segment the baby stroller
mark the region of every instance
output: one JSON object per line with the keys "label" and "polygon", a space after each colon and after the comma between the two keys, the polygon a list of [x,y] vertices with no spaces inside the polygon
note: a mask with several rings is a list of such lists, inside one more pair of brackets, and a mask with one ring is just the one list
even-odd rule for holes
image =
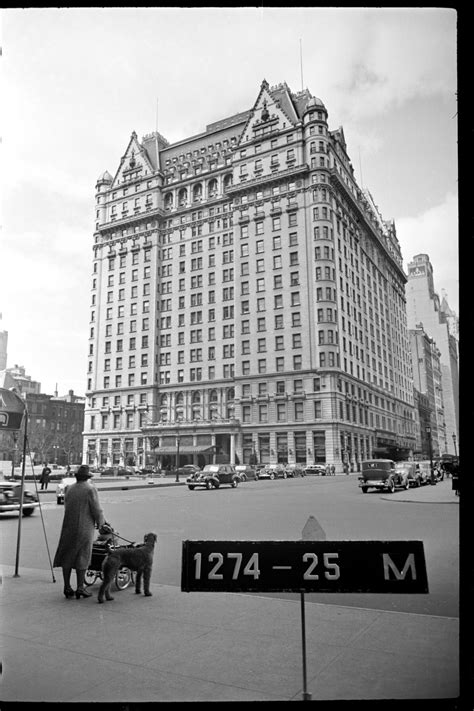
{"label": "baby stroller", "polygon": [[[136,547],[135,543],[123,538],[114,530],[110,524],[104,523],[98,530],[99,534],[97,538],[93,543],[91,560],[85,576],[85,585],[89,586],[95,583],[98,579],[103,581],[102,570],[102,563],[109,553],[118,547]],[[134,573],[128,567],[122,566],[115,576],[115,585],[118,590],[122,590],[128,587],[131,583],[135,584]]]}

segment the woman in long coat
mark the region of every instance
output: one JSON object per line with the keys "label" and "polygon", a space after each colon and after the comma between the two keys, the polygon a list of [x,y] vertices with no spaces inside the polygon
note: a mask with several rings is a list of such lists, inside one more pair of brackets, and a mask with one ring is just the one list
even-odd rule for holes
{"label": "woman in long coat", "polygon": [[[82,597],[90,597],[91,593],[85,589],[85,574],[90,562],[91,558],[95,527],[101,526],[105,521],[97,491],[89,481],[91,476],[88,465],[81,465],[76,473],[76,483],[72,484],[65,492],[64,508],[64,517],[58,545],[53,562],[53,567],[62,567],[64,583],[64,595],[69,598],[74,596],[78,599]],[[70,582],[72,568],[76,569],[77,589],[73,591]]]}

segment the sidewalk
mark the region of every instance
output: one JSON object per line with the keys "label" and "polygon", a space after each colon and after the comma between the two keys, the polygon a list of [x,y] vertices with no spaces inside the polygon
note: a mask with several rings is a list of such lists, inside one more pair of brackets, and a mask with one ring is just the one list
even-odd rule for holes
{"label": "sidewalk", "polygon": [[[303,679],[300,596],[290,600],[237,593],[185,593],[178,587],[159,584],[159,569],[152,578],[152,597],[136,596],[132,587],[114,594],[115,601],[97,605],[98,582],[91,586],[92,599],[64,599],[60,571],[55,571],[55,584],[49,570],[23,568],[15,579],[13,567],[3,566],[0,607],[3,672],[0,696],[3,702],[160,702],[297,701],[303,699]],[[307,690],[312,700],[457,699],[459,692],[459,622],[458,618],[402,613],[305,602]],[[458,503],[449,479],[435,485],[383,496],[392,501]],[[153,486],[130,480],[126,482],[95,482],[99,489]],[[154,485],[183,485],[162,478]],[[45,499],[55,491],[41,492]]]}
{"label": "sidewalk", "polygon": [[[2,701],[67,702],[261,701],[302,700],[303,685],[300,599],[287,600],[234,593],[183,593],[179,588],[152,583],[153,597],[136,596],[132,587],[114,594],[115,601],[97,605],[97,584],[92,586],[93,598],[79,600],[63,598],[62,579],[53,584],[46,571],[24,568],[18,578],[13,577],[14,568],[4,568],[0,601],[3,674],[1,693]],[[307,690],[313,700],[428,699],[455,699],[458,695],[458,619],[311,603],[306,605]]]}

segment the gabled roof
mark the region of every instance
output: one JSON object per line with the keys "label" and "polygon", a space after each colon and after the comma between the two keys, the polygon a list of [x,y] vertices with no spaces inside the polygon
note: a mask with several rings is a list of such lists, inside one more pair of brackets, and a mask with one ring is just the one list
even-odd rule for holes
{"label": "gabled roof", "polygon": [[125,165],[127,160],[133,160],[141,162],[149,169],[151,173],[156,172],[151,162],[147,152],[139,142],[135,131],[133,131],[124,155],[121,159],[120,164],[116,172],[113,181],[115,185],[121,172],[127,167]]}

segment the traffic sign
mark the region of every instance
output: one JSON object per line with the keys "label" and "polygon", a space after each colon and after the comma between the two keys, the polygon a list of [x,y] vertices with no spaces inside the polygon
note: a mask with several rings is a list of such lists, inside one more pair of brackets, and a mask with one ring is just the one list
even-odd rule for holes
{"label": "traffic sign", "polygon": [[327,593],[428,593],[428,586],[423,541],[317,541],[307,540],[285,541],[220,541],[186,540],[183,544],[181,590],[187,592],[288,592]]}

